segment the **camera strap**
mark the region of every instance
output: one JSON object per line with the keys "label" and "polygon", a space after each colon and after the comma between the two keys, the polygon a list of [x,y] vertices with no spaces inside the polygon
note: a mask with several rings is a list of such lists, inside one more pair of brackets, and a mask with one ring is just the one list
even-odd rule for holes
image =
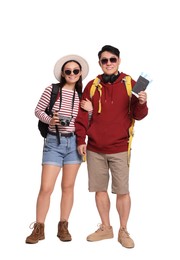
{"label": "camera strap", "polygon": [[58,143],[59,146],[60,143],[60,139],[58,127],[59,126],[55,125],[56,130],[56,134]]}
{"label": "camera strap", "polygon": [[[71,120],[73,117],[73,110],[74,106],[75,94],[75,88],[74,91],[72,99],[71,114]],[[55,125],[56,129],[56,135],[58,140],[58,144],[60,144],[60,136],[59,132],[58,127],[59,126]],[[59,111],[61,109],[62,101],[62,86],[60,89],[60,100]]]}

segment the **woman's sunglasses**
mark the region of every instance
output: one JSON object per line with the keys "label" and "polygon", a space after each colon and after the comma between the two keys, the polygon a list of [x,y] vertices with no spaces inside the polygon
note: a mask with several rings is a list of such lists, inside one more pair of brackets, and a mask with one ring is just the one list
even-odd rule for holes
{"label": "woman's sunglasses", "polygon": [[113,57],[109,58],[110,59],[106,58],[102,58],[100,61],[103,65],[107,64],[109,60],[111,63],[116,63],[117,62],[117,58]]}
{"label": "woman's sunglasses", "polygon": [[72,70],[66,70],[63,72],[67,75],[69,75],[73,73],[74,75],[78,75],[80,72],[80,70],[78,69],[73,69],[75,70],[70,71]]}

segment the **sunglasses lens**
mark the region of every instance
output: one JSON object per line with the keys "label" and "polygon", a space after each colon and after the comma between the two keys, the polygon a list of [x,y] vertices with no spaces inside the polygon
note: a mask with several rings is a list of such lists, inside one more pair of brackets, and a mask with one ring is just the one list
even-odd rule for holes
{"label": "sunglasses lens", "polygon": [[115,58],[110,58],[110,62],[112,63],[116,63],[117,61],[118,60],[114,57]]}
{"label": "sunglasses lens", "polygon": [[79,69],[75,69],[74,71],[73,69],[73,73],[76,75],[78,75],[80,71]]}
{"label": "sunglasses lens", "polygon": [[64,73],[67,75],[69,75],[73,72],[74,75],[78,75],[80,71],[79,69],[74,69],[73,71],[69,70],[65,70]]}
{"label": "sunglasses lens", "polygon": [[71,70],[66,70],[64,71],[66,75],[70,75],[71,74]]}
{"label": "sunglasses lens", "polygon": [[105,58],[102,59],[101,62],[103,65],[107,64],[109,60],[111,63],[116,63],[117,62],[117,58],[113,57],[109,59]]}
{"label": "sunglasses lens", "polygon": [[105,58],[101,60],[101,63],[104,65],[108,63],[108,59]]}

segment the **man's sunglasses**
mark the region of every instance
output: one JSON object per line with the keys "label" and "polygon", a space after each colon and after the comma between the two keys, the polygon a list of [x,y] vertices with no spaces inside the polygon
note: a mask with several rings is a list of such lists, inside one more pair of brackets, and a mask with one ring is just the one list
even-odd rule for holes
{"label": "man's sunglasses", "polygon": [[74,69],[73,71],[69,70],[65,70],[64,73],[67,75],[69,75],[73,73],[74,75],[78,75],[80,72],[80,70],[78,69]]}
{"label": "man's sunglasses", "polygon": [[107,64],[109,60],[111,63],[116,63],[117,62],[117,58],[113,57],[109,58],[110,59],[106,58],[102,58],[100,61],[103,65]]}

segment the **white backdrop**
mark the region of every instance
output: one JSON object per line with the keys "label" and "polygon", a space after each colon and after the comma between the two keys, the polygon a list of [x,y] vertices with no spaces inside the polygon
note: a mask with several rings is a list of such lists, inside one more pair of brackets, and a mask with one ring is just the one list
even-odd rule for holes
{"label": "white backdrop", "polygon": [[[79,257],[83,259],[111,259],[139,259],[176,259],[180,258],[179,245],[179,196],[179,138],[179,63],[180,53],[178,0],[165,1],[117,0],[90,1],[76,0],[61,1],[53,0],[36,1],[30,0],[3,0],[0,4],[0,23],[1,31],[0,49],[1,93],[0,97],[1,125],[1,171],[0,194],[1,245],[0,258],[5,259],[15,258],[20,259],[71,259]],[[60,175],[51,200],[51,205],[46,222],[46,239],[35,245],[28,245],[24,242],[26,237],[31,231],[28,227],[35,219],[35,206],[40,182],[42,149],[43,141],[37,129],[37,119],[34,114],[34,109],[41,94],[45,87],[54,82],[53,68],[56,61],[62,56],[74,53],[84,56],[89,61],[90,71],[83,85],[101,72],[98,62],[97,55],[102,46],[108,44],[113,45],[120,49],[122,62],[120,70],[131,75],[135,80],[142,71],[149,73],[153,79],[153,83],[147,88],[148,97],[149,115],[142,121],[136,123],[135,134],[133,141],[130,180],[130,186],[132,201],[132,207],[128,225],[129,232],[135,241],[136,247],[130,251],[122,247],[117,241],[119,222],[115,207],[115,196],[111,195],[111,223],[114,229],[115,238],[110,240],[91,243],[86,242],[86,236],[95,230],[100,220],[95,207],[94,194],[88,193],[86,162],[81,166],[77,179],[75,190],[75,201],[69,225],[73,238],[72,243],[61,243],[56,236],[59,213],[60,186],[61,176]]]}

